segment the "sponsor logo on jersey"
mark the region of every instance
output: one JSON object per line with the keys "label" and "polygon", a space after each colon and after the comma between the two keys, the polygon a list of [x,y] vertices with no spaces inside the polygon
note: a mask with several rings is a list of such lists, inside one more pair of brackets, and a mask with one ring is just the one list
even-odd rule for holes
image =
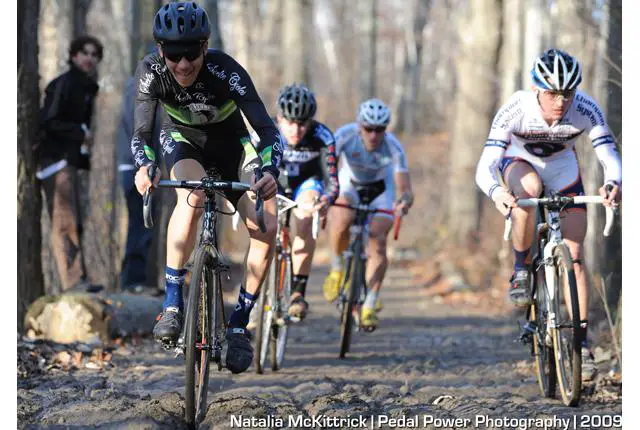
{"label": "sponsor logo on jersey", "polygon": [[152,63],[151,63],[150,67],[153,72],[160,74],[164,73],[166,70],[166,65],[161,64],[156,62]]}
{"label": "sponsor logo on jersey", "polygon": [[145,75],[144,76],[140,78],[138,87],[140,92],[147,94],[150,94],[150,87],[154,79],[154,75],[151,73],[145,73]]}
{"label": "sponsor logo on jersey", "polygon": [[175,147],[175,142],[168,133],[165,132],[165,130],[161,130],[160,135],[160,141],[162,148],[162,152],[163,156],[166,154],[170,154],[174,151]]}
{"label": "sponsor logo on jersey", "polygon": [[296,163],[305,163],[313,159],[318,157],[320,153],[317,151],[303,151],[285,150],[283,158],[285,162]]}
{"label": "sponsor logo on jersey", "polygon": [[575,132],[566,131],[554,132],[546,130],[547,131],[540,131],[528,130],[523,132],[513,132],[513,135],[524,141],[531,142],[540,142],[563,143],[574,139],[581,135],[584,130],[578,130]]}
{"label": "sponsor logo on jersey", "polygon": [[175,97],[177,101],[181,103],[188,100],[190,100],[193,98],[184,90],[183,89],[180,93],[176,93]]}
{"label": "sponsor logo on jersey", "polygon": [[190,103],[187,107],[189,110],[193,112],[208,111],[216,112],[216,117],[218,109],[214,106],[203,103]]}
{"label": "sponsor logo on jersey", "polygon": [[314,132],[314,136],[322,140],[326,144],[328,144],[334,142],[334,141],[333,137],[331,133],[327,128],[322,126],[317,126]]}
{"label": "sponsor logo on jersey", "polygon": [[241,95],[245,95],[246,91],[246,86],[241,86],[240,83],[240,77],[237,72],[232,72],[229,79],[229,83],[230,91],[236,91]]}
{"label": "sponsor logo on jersey", "polygon": [[200,89],[204,89],[204,83],[202,82],[197,82],[195,85],[195,89],[202,90]]}
{"label": "sponsor logo on jersey", "polygon": [[193,94],[193,98],[194,98],[200,102],[202,103],[206,103],[210,100],[215,98],[216,97],[212,94],[205,94],[198,92],[197,92]]}
{"label": "sponsor logo on jersey", "polygon": [[211,73],[216,77],[222,80],[225,80],[227,76],[224,70],[225,69],[219,70],[218,69],[219,65],[215,65],[211,63],[207,63],[207,67],[210,72]]}

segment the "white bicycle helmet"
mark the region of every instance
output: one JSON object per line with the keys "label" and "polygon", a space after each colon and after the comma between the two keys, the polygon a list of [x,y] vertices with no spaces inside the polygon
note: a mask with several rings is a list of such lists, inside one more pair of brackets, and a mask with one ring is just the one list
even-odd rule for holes
{"label": "white bicycle helmet", "polygon": [[549,49],[535,60],[531,73],[534,84],[542,89],[556,91],[568,91],[576,89],[582,80],[580,63],[573,57],[567,53],[563,51],[555,49]]}
{"label": "white bicycle helmet", "polygon": [[358,123],[374,126],[382,126],[386,127],[390,122],[391,118],[391,112],[384,102],[377,98],[373,98],[363,102],[358,108],[357,119]]}

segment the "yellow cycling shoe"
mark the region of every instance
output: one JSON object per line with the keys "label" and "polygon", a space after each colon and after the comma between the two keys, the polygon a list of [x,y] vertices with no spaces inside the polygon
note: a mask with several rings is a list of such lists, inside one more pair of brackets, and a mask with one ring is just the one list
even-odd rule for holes
{"label": "yellow cycling shoe", "polygon": [[376,310],[371,308],[363,307],[361,311],[361,319],[360,323],[361,327],[367,331],[374,331],[378,324],[378,319]]}
{"label": "yellow cycling shoe", "polygon": [[329,274],[326,278],[323,285],[323,292],[325,300],[329,302],[335,301],[339,294],[340,287],[344,279],[345,273],[344,269],[340,270],[331,270]]}
{"label": "yellow cycling shoe", "polygon": [[383,308],[383,304],[381,298],[378,298],[376,302],[375,309],[376,312],[380,312]]}

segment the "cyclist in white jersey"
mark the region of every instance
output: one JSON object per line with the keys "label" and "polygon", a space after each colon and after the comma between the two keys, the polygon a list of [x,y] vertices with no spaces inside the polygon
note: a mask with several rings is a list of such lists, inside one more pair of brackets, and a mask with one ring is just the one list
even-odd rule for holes
{"label": "cyclist in white jersey", "polygon": [[[612,134],[597,103],[587,95],[576,89],[582,80],[580,63],[568,53],[551,48],[537,58],[532,69],[533,91],[517,91],[496,114],[477,168],[476,183],[496,204],[501,213],[506,216],[511,211],[512,223],[512,238],[515,261],[509,296],[514,305],[527,307],[532,301],[528,268],[530,261],[529,248],[534,234],[535,208],[520,208],[515,204],[518,198],[537,197],[555,192],[570,196],[584,194],[575,148],[576,139],[584,133],[589,136],[596,154],[604,170],[605,183],[614,186],[608,196],[603,186],[598,192],[606,198],[605,205],[609,206],[621,198],[621,160]],[[566,208],[562,215],[562,235],[570,250],[574,263],[579,299],[581,326],[584,331],[582,380],[591,380],[595,374],[596,368],[586,340],[588,321],[588,294],[586,269],[582,260],[583,244],[587,226],[586,205],[574,205]]]}
{"label": "cyclist in white jersey", "polygon": [[[343,161],[338,173],[340,193],[336,202],[346,204],[359,204],[359,197],[352,182],[374,184],[382,191],[370,204],[371,208],[394,210],[399,214],[405,214],[413,202],[413,196],[404,149],[395,136],[386,130],[392,116],[389,109],[380,99],[369,99],[359,106],[356,122],[342,126],[335,133],[337,158]],[[369,224],[368,259],[366,273],[369,289],[362,311],[361,325],[374,329],[378,324],[377,313],[381,308],[378,296],[388,263],[386,254],[387,236],[393,224],[393,217],[386,214],[375,214]],[[348,209],[333,206],[330,210],[329,219],[331,224],[329,231],[332,256],[331,270],[325,281],[323,288],[325,299],[331,303],[337,298],[340,286],[345,274],[342,255],[348,244],[349,238],[349,227],[354,219],[354,212]],[[396,200],[396,186],[400,198]]]}

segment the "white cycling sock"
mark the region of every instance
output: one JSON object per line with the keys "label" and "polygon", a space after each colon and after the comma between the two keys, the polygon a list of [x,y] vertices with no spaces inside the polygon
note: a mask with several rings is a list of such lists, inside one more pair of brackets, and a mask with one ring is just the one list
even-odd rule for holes
{"label": "white cycling sock", "polygon": [[343,265],[342,256],[338,255],[333,255],[331,261],[331,269],[334,270],[338,271],[343,269]]}
{"label": "white cycling sock", "polygon": [[378,296],[378,291],[369,290],[366,297],[364,304],[364,307],[369,308],[375,308]]}

